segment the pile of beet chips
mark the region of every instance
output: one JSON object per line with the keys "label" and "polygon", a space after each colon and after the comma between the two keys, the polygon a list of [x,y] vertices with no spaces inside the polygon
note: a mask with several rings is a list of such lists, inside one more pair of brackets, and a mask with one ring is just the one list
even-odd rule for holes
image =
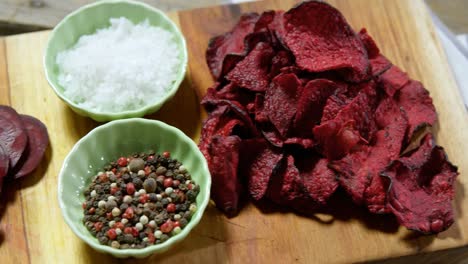
{"label": "pile of beet chips", "polygon": [[394,214],[402,226],[428,234],[441,232],[454,223],[452,205],[457,168],[449,162],[443,149],[435,144],[432,133],[425,134],[414,149],[405,152],[418,130],[436,122],[436,112],[429,93],[420,82],[411,79],[382,55],[376,44],[364,28],[356,34],[339,11],[324,2],[307,1],[287,11],[268,11],[260,15],[253,13],[245,14],[231,31],[212,39],[206,52],[207,63],[216,82],[208,91],[202,102],[209,114],[203,126],[199,147],[207,159],[212,177],[212,197],[218,207],[229,216],[237,215],[239,198],[246,192],[255,200],[266,199],[301,212],[311,212],[325,205],[338,188],[343,188],[355,203],[367,207],[370,212],[380,214]]}

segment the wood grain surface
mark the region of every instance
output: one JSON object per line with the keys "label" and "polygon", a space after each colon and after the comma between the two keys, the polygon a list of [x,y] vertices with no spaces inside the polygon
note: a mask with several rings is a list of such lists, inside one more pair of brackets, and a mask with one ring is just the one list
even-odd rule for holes
{"label": "wood grain surface", "polygon": [[[41,166],[29,177],[17,182],[6,182],[1,196],[0,211],[0,263],[153,263],[339,263],[377,260],[464,246],[468,244],[468,205],[465,192],[468,187],[468,161],[464,152],[468,149],[468,120],[459,93],[423,2],[407,0],[388,1],[382,0],[334,0],[329,2],[341,10],[356,31],[365,25],[385,55],[415,78],[422,81],[431,94],[438,112],[439,121],[434,129],[438,143],[445,147],[451,161],[459,166],[461,174],[457,181],[455,208],[456,222],[450,229],[436,236],[419,236],[398,226],[392,217],[370,215],[364,210],[338,198],[333,202],[336,209],[328,215],[321,214],[313,218],[307,218],[269,206],[247,204],[238,217],[227,219],[210,204],[201,222],[184,241],[168,252],[141,260],[131,259],[121,260],[96,252],[75,236],[62,219],[57,200],[57,176],[65,156],[79,139],[98,124],[90,119],[76,115],[50,89],[44,77],[42,59],[49,32],[32,33],[0,39],[0,103],[11,105],[21,113],[32,115],[42,120],[48,127],[51,143]],[[180,12],[171,16],[180,26],[187,39],[189,51],[189,70],[185,81],[174,99],[155,114],[148,117],[158,119],[180,128],[194,140],[198,140],[203,114],[198,104],[199,98],[213,82],[205,65],[204,52],[209,38],[228,30],[243,12],[271,9],[288,9],[296,2],[291,0],[277,0]],[[462,263],[467,257],[466,251],[460,249],[411,258],[411,263]],[[385,263],[405,263],[409,259],[392,259]]]}

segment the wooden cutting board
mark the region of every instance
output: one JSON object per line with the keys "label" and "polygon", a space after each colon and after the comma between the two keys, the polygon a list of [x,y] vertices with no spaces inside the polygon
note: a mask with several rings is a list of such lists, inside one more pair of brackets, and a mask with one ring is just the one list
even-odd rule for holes
{"label": "wooden cutting board", "polygon": [[[396,1],[374,0],[334,0],[329,2],[340,10],[357,31],[365,25],[385,55],[414,78],[422,81],[431,94],[438,112],[439,122],[434,128],[438,143],[445,147],[451,161],[459,166],[461,174],[456,183],[455,223],[450,229],[436,236],[418,236],[398,226],[391,217],[374,216],[348,203],[338,204],[333,214],[307,218],[288,212],[269,211],[264,213],[249,203],[236,218],[227,219],[210,204],[202,220],[185,241],[169,252],[142,260],[127,260],[138,264],[156,260],[163,263],[298,263],[351,262],[380,259],[463,246],[468,244],[468,202],[464,191],[468,188],[468,160],[465,152],[468,148],[468,119],[460,96],[423,1],[400,0]],[[45,80],[42,65],[42,58],[49,31],[0,38],[0,104],[12,105],[18,112],[35,116],[43,121],[48,127],[51,143],[42,164],[35,173],[20,181],[5,183],[1,198],[0,217],[0,254],[2,263],[106,263],[123,262],[104,254],[97,253],[74,235],[62,219],[57,200],[57,176],[64,158],[77,140],[99,124],[73,113],[52,91]],[[175,98],[156,114],[148,117],[159,119],[180,128],[194,140],[198,140],[202,117],[197,96],[201,96],[212,81],[205,63],[204,52],[210,37],[228,31],[243,12],[291,8],[295,0],[277,0],[195,10],[172,14],[172,18],[179,24],[187,39],[189,50],[189,69],[186,80]],[[414,259],[419,262],[435,261],[432,257]],[[444,263],[454,259],[450,257],[443,259]]]}

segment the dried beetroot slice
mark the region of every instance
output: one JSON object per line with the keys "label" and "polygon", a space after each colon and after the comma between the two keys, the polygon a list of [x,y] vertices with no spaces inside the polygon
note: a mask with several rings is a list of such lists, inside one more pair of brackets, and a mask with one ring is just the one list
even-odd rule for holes
{"label": "dried beetroot slice", "polygon": [[294,59],[291,54],[287,51],[283,50],[279,50],[274,56],[271,61],[271,67],[269,75],[272,78],[278,75],[281,71],[284,68],[292,65]]}
{"label": "dried beetroot slice", "polygon": [[408,116],[409,126],[407,139],[408,143],[411,139],[415,131],[417,131],[421,126],[428,125],[432,126],[436,122],[437,117],[433,103],[428,91],[424,88],[420,82],[416,81],[411,81],[404,86],[404,87],[400,89],[399,93],[396,95],[399,105],[403,107],[406,112]]}
{"label": "dried beetroot slice", "polygon": [[264,109],[264,95],[257,92],[254,103],[255,111],[255,121],[259,123],[264,123],[269,121],[268,117],[265,112]]}
{"label": "dried beetroot slice", "polygon": [[268,44],[264,42],[259,42],[255,47],[242,61],[238,63],[234,69],[228,74],[226,78],[231,81],[235,84],[239,86],[256,92],[265,91],[269,83],[269,76],[268,74],[271,61],[273,55],[273,48]]}
{"label": "dried beetroot slice", "polygon": [[[387,149],[389,159],[388,163],[398,158],[402,149],[402,146],[408,125],[408,120],[405,112],[399,108],[395,101],[391,98],[385,98],[380,103],[376,110],[375,117],[378,128],[386,132],[383,138],[377,136],[377,140],[381,139],[386,140],[381,142],[379,140],[376,144],[377,147],[381,146]],[[365,190],[364,197],[366,205],[371,213],[390,213],[390,210],[387,206],[386,191],[388,188],[388,181],[380,177],[378,173],[373,175],[369,186]],[[384,169],[386,167],[381,167],[380,171]]]}
{"label": "dried beetroot slice", "polygon": [[375,89],[370,85],[360,91],[358,95],[347,105],[342,108],[333,120],[323,122],[319,125],[314,127],[313,131],[315,138],[321,146],[323,151],[324,156],[331,160],[339,159],[348,153],[362,141],[367,142],[374,132],[375,128],[375,122],[371,117],[373,113],[372,107],[376,99]]}
{"label": "dried beetroot slice", "polygon": [[335,93],[336,90],[340,88],[340,85],[332,81],[325,79],[315,79],[308,82],[300,95],[297,105],[297,111],[294,120],[294,134],[303,137],[313,137],[313,127],[319,123],[322,116],[322,112],[325,104],[329,96]]}
{"label": "dried beetroot slice", "polygon": [[244,51],[244,38],[253,31],[255,24],[259,16],[257,13],[249,13],[241,16],[238,23],[234,27],[232,31],[216,37],[212,38],[209,42],[206,54],[206,58],[208,66],[212,75],[216,80],[225,75],[221,75],[227,71],[223,68],[225,59],[228,54],[233,54],[230,63],[230,67],[234,66],[240,55],[243,55]]}
{"label": "dried beetroot slice", "polygon": [[423,140],[420,148],[409,156],[400,159],[392,163],[381,175],[391,180],[391,185],[388,196],[390,208],[401,224],[409,229],[418,231],[425,234],[439,233],[449,228],[454,221],[452,202],[454,195],[454,184],[458,174],[457,168],[449,162],[443,148],[434,145],[431,134],[428,134]]}
{"label": "dried beetroot slice", "polygon": [[203,129],[202,129],[198,147],[209,163],[211,158],[211,157],[208,151],[208,148],[212,138],[215,135],[219,128],[226,124],[230,120],[226,117],[229,109],[225,104],[224,106],[220,106],[215,109],[202,124]]}
{"label": "dried beetroot slice", "polygon": [[279,163],[283,156],[281,152],[272,148],[266,142],[261,146],[260,151],[256,151],[258,154],[254,156],[249,167],[248,174],[249,177],[248,186],[251,197],[255,200],[259,200],[263,198],[266,192],[270,178],[277,167]]}
{"label": "dried beetroot slice", "polygon": [[286,145],[294,145],[299,146],[304,149],[309,149],[313,148],[316,144],[314,140],[309,138],[305,138],[293,137],[294,138],[289,138],[285,139],[283,144]]}
{"label": "dried beetroot slice", "polygon": [[297,200],[310,199],[304,186],[298,170],[294,163],[294,158],[292,155],[288,155],[283,161],[277,174],[273,176],[270,182],[267,192],[267,196],[274,202],[278,204],[285,205],[292,204],[293,201]]}
{"label": "dried beetroot slice", "polygon": [[334,119],[339,112],[343,107],[351,102],[351,99],[347,97],[342,94],[338,94],[334,95],[331,95],[327,100],[323,109],[323,113],[321,119],[321,123],[325,123],[327,121]]}
{"label": "dried beetroot slice", "polygon": [[27,144],[28,138],[27,134],[25,130],[19,114],[12,108],[7,106],[0,106],[0,142],[2,142],[5,149],[9,156],[10,160],[9,164],[10,168],[14,168],[20,159],[25,149]]}
{"label": "dried beetroot slice", "polygon": [[367,53],[361,41],[340,12],[328,4],[316,1],[309,1],[301,4],[285,13],[284,16],[284,27],[285,31],[282,39],[295,56],[297,65],[306,70],[312,72],[321,72],[331,70],[350,70],[350,74],[346,77],[352,81],[360,81],[364,80],[368,77],[367,73],[369,64],[367,57]]}
{"label": "dried beetroot slice", "polygon": [[366,28],[362,28],[359,32],[358,35],[367,52],[369,60],[377,57],[380,55],[380,51],[377,45],[373,39],[368,33]]}
{"label": "dried beetroot slice", "polygon": [[327,201],[336,190],[339,185],[336,179],[335,174],[332,170],[328,168],[328,160],[323,158],[318,160],[315,156],[311,155],[304,155],[296,158],[296,164],[305,187],[307,189],[309,196],[313,199],[315,203],[322,205],[326,205]]}
{"label": "dried beetroot slice", "polygon": [[386,72],[379,76],[379,78],[378,85],[381,86],[389,97],[393,97],[395,93],[408,83],[410,80],[407,74],[399,69],[398,67],[392,65]]}
{"label": "dried beetroot slice", "polygon": [[295,74],[280,74],[272,80],[271,84],[266,91],[264,109],[271,122],[277,129],[281,136],[285,137],[290,129],[294,117],[296,113],[298,97],[302,88],[300,81]]}
{"label": "dried beetroot slice", "polygon": [[239,148],[241,140],[239,137],[235,136],[221,137],[223,136],[213,136],[208,148],[208,152],[211,158],[208,164],[210,171],[212,180],[211,195],[217,207],[228,216],[231,217],[236,215],[238,211],[238,204],[242,189],[237,173],[239,162]]}
{"label": "dried beetroot slice", "polygon": [[16,173],[14,175],[15,178],[19,178],[25,176],[29,174],[37,168],[42,159],[49,144],[49,138],[47,129],[45,125],[39,120],[31,116],[25,115],[21,115],[21,120],[27,133],[28,139],[28,144],[24,152],[22,157],[15,168]]}

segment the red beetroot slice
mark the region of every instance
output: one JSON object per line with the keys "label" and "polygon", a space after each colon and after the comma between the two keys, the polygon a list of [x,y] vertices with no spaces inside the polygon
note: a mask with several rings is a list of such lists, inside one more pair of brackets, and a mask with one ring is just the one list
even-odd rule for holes
{"label": "red beetroot slice", "polygon": [[296,113],[298,98],[302,88],[300,81],[295,74],[281,74],[274,78],[272,82],[266,91],[264,109],[271,122],[277,129],[281,136],[285,137],[290,129],[292,124],[293,119]]}
{"label": "red beetroot slice", "polygon": [[[375,117],[378,128],[385,130],[385,141],[384,143],[389,155],[389,162],[398,158],[401,151],[404,137],[408,126],[408,122],[406,114],[403,110],[399,108],[395,101],[391,98],[385,98],[380,103],[376,110]],[[365,190],[364,196],[365,202],[370,212],[375,213],[388,213],[391,211],[387,206],[387,197],[388,181],[380,177],[379,174],[373,174],[370,184]],[[376,146],[380,146],[380,142],[377,142]],[[384,169],[383,166],[380,171]]]}
{"label": "red beetroot slice", "polygon": [[283,156],[284,155],[280,152],[271,148],[266,142],[261,146],[260,150],[255,150],[258,154],[254,156],[249,167],[248,174],[249,179],[248,184],[250,194],[253,199],[258,200],[262,199],[266,192],[270,178]]}
{"label": "red beetroot slice", "polygon": [[269,75],[272,78],[278,75],[281,71],[284,68],[292,65],[294,59],[291,54],[287,51],[283,50],[279,50],[272,59],[271,62],[271,67]]}
{"label": "red beetroot slice", "polygon": [[393,97],[395,93],[408,83],[410,80],[407,74],[399,69],[399,68],[395,66],[391,66],[386,72],[379,76],[379,80],[378,83],[384,90],[389,97]]}
{"label": "red beetroot slice", "polygon": [[334,119],[339,112],[343,107],[351,102],[351,99],[347,97],[342,94],[339,94],[335,95],[331,95],[327,100],[323,109],[323,113],[321,119],[321,123],[325,123],[327,121]]}
{"label": "red beetroot slice", "polygon": [[347,105],[342,108],[333,120],[321,123],[319,126],[314,127],[313,131],[315,138],[321,146],[325,157],[331,160],[339,159],[348,153],[362,141],[367,142],[373,134],[375,130],[375,123],[372,117],[373,113],[372,105],[373,105],[376,99],[375,91],[372,85],[369,85],[361,90],[357,96]]}
{"label": "red beetroot slice", "polygon": [[9,156],[6,151],[1,142],[0,145],[0,193],[2,189],[3,178],[6,176],[7,176],[9,168]]}
{"label": "red beetroot slice", "polygon": [[437,117],[433,103],[428,91],[424,88],[420,82],[416,81],[411,81],[401,88],[397,96],[397,100],[400,106],[402,106],[408,115],[409,127],[408,131],[407,142],[410,141],[415,131],[417,131],[421,126],[428,125],[432,126],[436,122]]}
{"label": "red beetroot slice", "polygon": [[367,53],[361,41],[340,12],[328,4],[316,1],[309,1],[301,4],[285,13],[284,16],[284,24],[285,34],[282,38],[285,43],[295,56],[297,65],[306,70],[312,72],[321,72],[331,70],[344,70],[351,71],[347,79],[358,82],[368,78],[367,72],[369,65],[367,57]]}
{"label": "red beetroot slice", "polygon": [[207,64],[214,79],[218,79],[225,75],[222,73],[226,73],[231,69],[222,69],[227,55],[231,54],[232,58],[230,60],[230,67],[234,67],[239,60],[240,56],[244,55],[244,39],[249,33],[253,32],[254,27],[259,15],[255,13],[249,13],[242,16],[231,32],[212,38],[209,43],[206,53]]}
{"label": "red beetroot slice", "polygon": [[238,63],[234,69],[228,74],[226,78],[231,81],[235,84],[241,87],[257,92],[265,91],[269,83],[269,77],[268,73],[272,57],[274,56],[272,47],[268,44],[263,42],[259,42],[255,47],[242,61]]}
{"label": "red beetroot slice", "polygon": [[208,148],[212,138],[215,135],[219,128],[226,124],[230,120],[227,118],[228,106],[224,105],[217,108],[212,112],[210,114],[207,119],[203,122],[200,140],[199,141],[198,147],[209,163],[211,158],[211,157],[208,151]]}
{"label": "red beetroot slice", "polygon": [[319,123],[322,116],[322,112],[327,99],[331,95],[338,89],[340,88],[340,85],[332,81],[325,79],[315,79],[308,82],[302,90],[297,105],[297,111],[294,120],[294,134],[303,137],[312,137],[313,133],[312,129]]}
{"label": "red beetroot slice", "polygon": [[376,118],[377,124],[380,129],[375,135],[375,143],[371,146],[366,146],[356,152],[349,154],[339,161],[335,161],[330,163],[331,168],[338,172],[340,185],[350,194],[356,204],[366,204],[371,212],[378,213],[385,213],[389,211],[385,208],[386,183],[378,180],[381,171],[393,160],[398,158],[401,150],[402,142],[404,138],[407,125],[407,120],[405,115],[391,98],[388,98],[383,100],[376,110]]}
{"label": "red beetroot slice", "polygon": [[391,180],[391,187],[389,190],[389,206],[401,224],[409,229],[418,231],[426,234],[437,233],[444,231],[454,222],[453,214],[452,201],[454,197],[454,184],[458,174],[457,168],[449,162],[443,148],[435,145],[432,138],[432,134],[428,134],[423,138],[422,143],[419,149],[409,155],[393,162],[381,175]]}
{"label": "red beetroot slice", "polygon": [[323,158],[318,160],[319,161],[314,161],[315,157],[311,155],[304,155],[296,158],[296,165],[299,171],[301,177],[310,197],[314,200],[315,203],[322,205],[326,205],[328,200],[336,190],[339,185],[336,179],[335,172],[328,168],[328,160]]}
{"label": "red beetroot slice", "polygon": [[242,189],[237,173],[239,162],[239,148],[241,140],[239,137],[235,136],[221,137],[223,136],[213,136],[208,149],[208,152],[211,158],[208,165],[210,170],[212,180],[211,195],[217,207],[228,216],[231,217],[236,215],[238,211],[238,204]]}
{"label": "red beetroot slice", "polygon": [[267,191],[267,196],[274,202],[281,205],[286,205],[291,204],[295,200],[299,200],[308,199],[309,197],[301,179],[299,171],[294,163],[294,158],[292,155],[288,155],[282,163],[282,169],[279,169],[278,173],[272,177],[270,184]]}
{"label": "red beetroot slice", "polygon": [[45,125],[39,120],[31,116],[25,115],[21,115],[21,120],[23,123],[28,136],[28,144],[22,157],[14,170],[18,172],[16,172],[14,177],[19,178],[27,175],[34,171],[37,167],[41,161],[49,144],[49,138],[47,129]]}
{"label": "red beetroot slice", "polygon": [[21,120],[20,116],[13,108],[6,106],[0,106],[0,141],[3,145],[10,158],[9,164],[10,168],[14,168],[20,159],[27,145],[28,137]]}

